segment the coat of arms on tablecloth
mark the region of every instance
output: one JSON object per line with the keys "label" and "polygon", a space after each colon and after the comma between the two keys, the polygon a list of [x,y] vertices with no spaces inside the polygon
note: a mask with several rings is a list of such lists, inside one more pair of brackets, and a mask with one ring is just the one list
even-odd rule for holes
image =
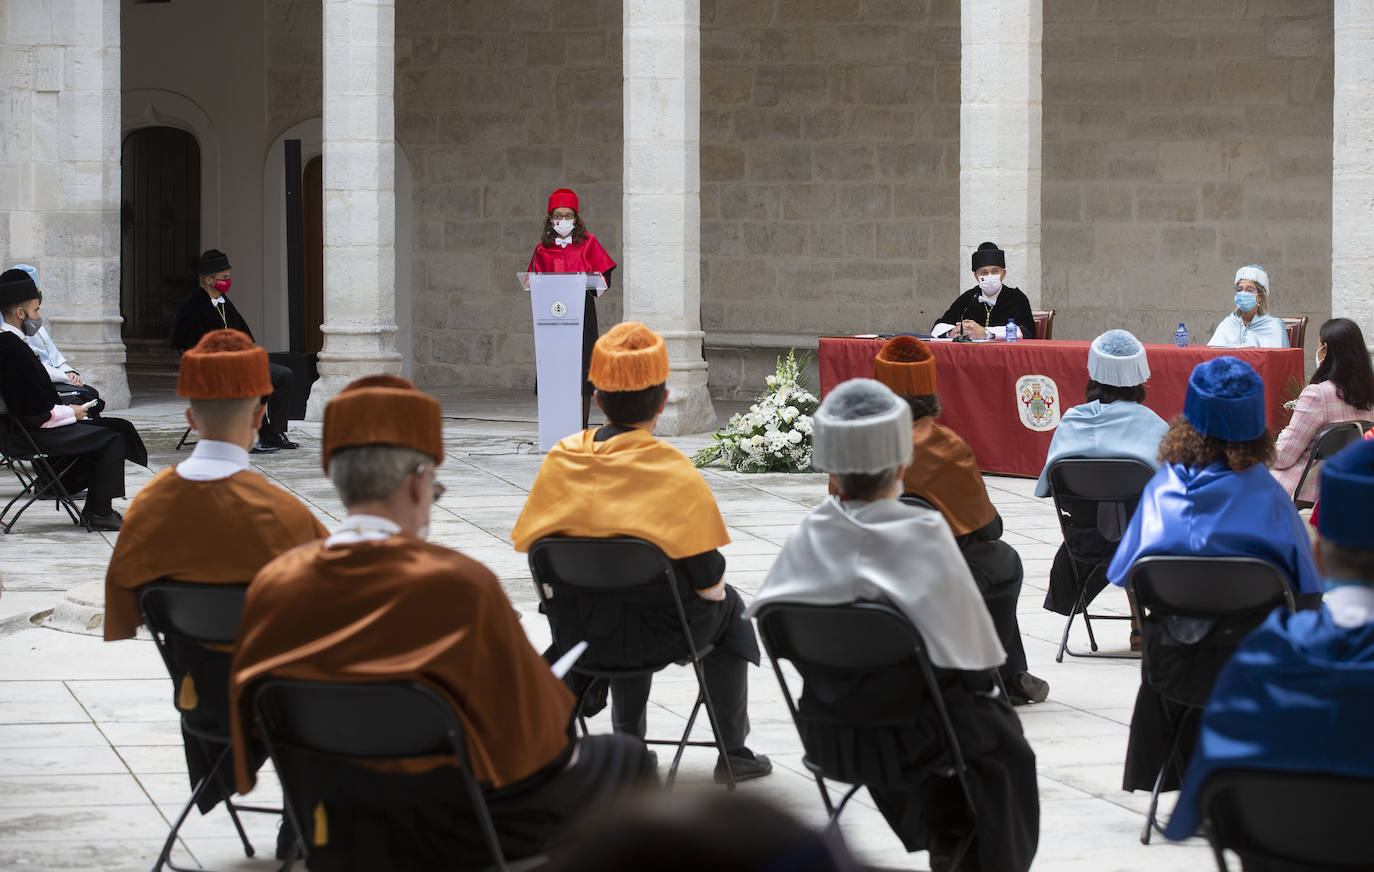
{"label": "coat of arms on tablecloth", "polygon": [[1059,422],[1059,398],[1057,384],[1046,375],[1024,375],[1017,380],[1015,388],[1016,401],[1021,421],[1026,428],[1035,431],[1047,431],[1055,429]]}

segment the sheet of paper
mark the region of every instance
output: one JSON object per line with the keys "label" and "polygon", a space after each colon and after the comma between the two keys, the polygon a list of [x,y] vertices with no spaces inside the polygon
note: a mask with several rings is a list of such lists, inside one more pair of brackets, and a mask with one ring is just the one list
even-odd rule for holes
{"label": "sheet of paper", "polygon": [[570,669],[587,649],[588,644],[585,640],[578,643],[560,658],[550,668],[557,679],[563,679]]}

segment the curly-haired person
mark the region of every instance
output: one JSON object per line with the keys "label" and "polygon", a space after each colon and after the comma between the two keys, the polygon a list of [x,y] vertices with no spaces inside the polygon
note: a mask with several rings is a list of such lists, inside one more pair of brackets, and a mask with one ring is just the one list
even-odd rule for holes
{"label": "curly-haired person", "polygon": [[[1265,468],[1274,451],[1274,440],[1266,425],[1263,381],[1251,366],[1234,357],[1220,356],[1198,365],[1190,375],[1183,413],[1175,417],[1160,444],[1161,468],[1145,487],[1137,509],[1107,570],[1108,581],[1123,586],[1132,564],[1146,555],[1247,556],[1271,562],[1283,572],[1300,602],[1318,600],[1324,585],[1312,555],[1309,538],[1291,499]],[[1123,782],[1125,790],[1150,790],[1168,749],[1168,714],[1163,699],[1147,682],[1142,682],[1133,714]],[[1196,734],[1195,727],[1177,740],[1181,759],[1188,759]],[[1162,789],[1177,790],[1178,773],[1170,766]],[[1152,633],[1142,624],[1147,657],[1152,649]]]}

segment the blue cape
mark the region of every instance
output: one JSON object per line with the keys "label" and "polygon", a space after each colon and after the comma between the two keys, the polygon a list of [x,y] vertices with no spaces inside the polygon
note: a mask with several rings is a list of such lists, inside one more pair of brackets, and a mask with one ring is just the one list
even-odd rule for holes
{"label": "blue cape", "polygon": [[1319,610],[1294,613],[1278,608],[1244,640],[1220,674],[1202,718],[1198,742],[1166,834],[1169,839],[1182,840],[1194,834],[1200,822],[1199,793],[1208,776],[1217,770],[1238,768],[1329,773],[1362,777],[1374,777],[1374,746],[1368,733],[1374,721],[1374,623],[1346,629],[1335,626],[1325,605]]}
{"label": "blue cape", "polygon": [[1048,468],[1056,459],[1068,457],[1124,457],[1142,460],[1155,469],[1159,469],[1158,452],[1159,443],[1168,430],[1168,424],[1150,409],[1138,403],[1121,401],[1105,404],[1095,400],[1072,408],[1065,412],[1052,439],[1042,472],[1033,492],[1041,498],[1050,494],[1047,475]]}
{"label": "blue cape", "polygon": [[1205,556],[1250,556],[1266,560],[1281,568],[1299,593],[1321,593],[1324,585],[1312,555],[1310,539],[1289,496],[1261,463],[1240,472],[1233,472],[1221,461],[1199,469],[1175,463],[1161,468],[1146,486],[1140,502],[1108,568],[1108,580],[1123,586],[1129,568],[1139,557],[1153,554]]}

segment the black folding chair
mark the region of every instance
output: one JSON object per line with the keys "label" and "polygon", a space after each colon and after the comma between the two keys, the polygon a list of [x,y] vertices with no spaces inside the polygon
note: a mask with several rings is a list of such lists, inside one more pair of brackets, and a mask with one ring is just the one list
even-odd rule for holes
{"label": "black folding chair", "polygon": [[[832,606],[772,602],[761,607],[756,616],[759,633],[805,751],[803,763],[815,778],[831,826],[837,826],[842,810],[861,786],[908,786],[928,777],[956,778],[973,825],[959,842],[948,867],[956,870],[977,835],[977,815],[964,756],[921,635],[908,618],[891,606],[877,603],[856,603]],[[849,719],[843,709],[812,718],[798,708],[780,665],[783,660],[791,662],[804,679],[803,693],[814,692],[812,684],[833,688],[887,674],[901,686],[897,693],[883,694],[892,703],[879,724],[867,722],[861,714]],[[890,759],[896,744],[884,730],[914,726],[927,706],[936,714],[941,750],[913,771],[912,761]],[[856,744],[869,750],[873,759],[855,760],[832,759],[815,726],[828,727],[836,717],[844,728],[873,731],[873,735],[857,732]],[[851,785],[838,804],[833,803],[825,783],[826,778]],[[881,783],[891,777],[895,785]]]}
{"label": "black folding chair", "polygon": [[904,494],[899,497],[900,502],[912,506],[938,511],[935,505],[925,498],[915,494]]}
{"label": "black folding chair", "polygon": [[173,824],[153,872],[164,867],[183,872],[197,868],[177,866],[170,858],[180,827],[209,789],[217,790],[236,829],[248,858],[256,854],[239,818],[238,811],[281,815],[281,809],[236,804],[232,801],[231,760],[232,749],[229,724],[228,675],[231,651],[210,649],[204,646],[232,646],[236,639],[246,584],[216,585],[160,580],[139,587],[139,609],[173,682],[174,700],[183,692],[178,683],[189,677],[185,652],[195,651],[206,671],[224,677],[224,682],[204,681],[194,684],[196,718],[181,710],[181,725],[186,741],[200,740],[214,757],[207,771],[196,783],[190,798]]}
{"label": "black folding chair", "polygon": [[1374,862],[1374,829],[1369,826],[1370,809],[1374,809],[1374,779],[1317,773],[1241,770],[1221,770],[1209,776],[1200,794],[1200,808],[1209,825],[1207,833],[1220,872],[1228,872],[1224,851],[1229,849],[1239,855],[1244,869],[1258,868],[1275,872],[1353,872],[1370,869]]}
{"label": "black folding chair", "polygon": [[[1205,642],[1209,653],[1206,659],[1196,658],[1183,666],[1157,663],[1148,638],[1142,662],[1142,682],[1148,682],[1172,709],[1166,753],[1155,781],[1140,842],[1148,845],[1152,829],[1164,832],[1155,815],[1166,772],[1172,764],[1181,781],[1187,764],[1178,748],[1189,719],[1196,720],[1207,701],[1217,676],[1243,637],[1260,624],[1277,605],[1294,609],[1294,596],[1286,575],[1275,565],[1254,557],[1208,557],[1153,555],[1140,558],[1131,566],[1126,579],[1127,591],[1139,614],[1143,634],[1168,633],[1166,622],[1171,618],[1199,619],[1214,622],[1201,639],[1177,646],[1198,653]],[[1186,677],[1188,687],[1179,686],[1179,675]]]}
{"label": "black folding chair", "polygon": [[188,426],[184,431],[174,449],[179,451],[183,446],[187,445],[194,446],[198,440],[187,441],[194,429]]}
{"label": "black folding chair", "polygon": [[1307,479],[1315,464],[1332,456],[1362,438],[1364,433],[1372,424],[1367,421],[1348,421],[1334,424],[1325,428],[1318,434],[1293,494],[1294,503],[1299,502],[1299,496]]}
{"label": "black folding chair", "polygon": [[[22,488],[0,511],[0,527],[7,535],[30,505],[42,499],[53,499],[56,507],[64,508],[75,525],[85,527],[89,533],[92,529],[61,480],[62,476],[68,473],[80,458],[72,456],[54,457],[37,445],[28,429],[10,414],[0,412],[0,450]],[[22,504],[10,516],[10,511],[22,500]]]}
{"label": "black folding chair", "polygon": [[269,678],[254,690],[253,705],[257,731],[277,769],[282,785],[285,814],[297,841],[281,872],[289,872],[299,853],[309,863],[310,850],[301,823],[305,809],[282,752],[304,752],[316,760],[325,758],[344,767],[357,760],[391,760],[441,755],[457,757],[459,773],[495,869],[505,872],[508,868],[483,792],[472,775],[463,726],[452,705],[430,686],[417,682],[342,683]]}
{"label": "black folding chair", "polygon": [[[695,639],[684,608],[683,598],[697,595],[677,579],[670,559],[658,548],[648,541],[632,538],[597,538],[547,537],[534,542],[527,557],[541,608],[549,618],[554,648],[561,655],[582,641],[581,628],[561,626],[550,607],[550,601],[560,597],[563,604],[580,600],[589,612],[620,608],[632,598],[632,610],[641,614],[653,610],[676,615],[682,645],[670,645],[672,656],[627,665],[627,656],[637,656],[638,652],[601,650],[592,644],[570,671],[587,679],[576,706],[584,736],[588,732],[582,706],[602,681],[653,675],[672,664],[691,665],[698,680],[698,694],[680,739],[645,739],[646,744],[673,745],[677,747],[665,786],[671,790],[685,747],[716,747],[725,771],[727,790],[735,790],[735,781],[720,733],[715,706],[706,687],[702,661],[714,648],[712,641]],[[713,742],[690,740],[697,716],[704,706],[713,734]]]}
{"label": "black folding chair", "polygon": [[[1065,624],[1055,662],[1062,662],[1064,655],[1110,659],[1140,659],[1137,653],[1099,653],[1091,620],[1130,620],[1130,616],[1090,613],[1087,587],[1093,571],[1106,568],[1113,556],[1086,554],[1078,544],[1086,531],[1112,543],[1118,542],[1136,509],[1143,489],[1156,471],[1143,461],[1130,458],[1062,458],[1049,465],[1048,480],[1070,565],[1079,594]],[[1088,637],[1091,652],[1075,651],[1069,647],[1069,637],[1075,616],[1081,613]]]}

